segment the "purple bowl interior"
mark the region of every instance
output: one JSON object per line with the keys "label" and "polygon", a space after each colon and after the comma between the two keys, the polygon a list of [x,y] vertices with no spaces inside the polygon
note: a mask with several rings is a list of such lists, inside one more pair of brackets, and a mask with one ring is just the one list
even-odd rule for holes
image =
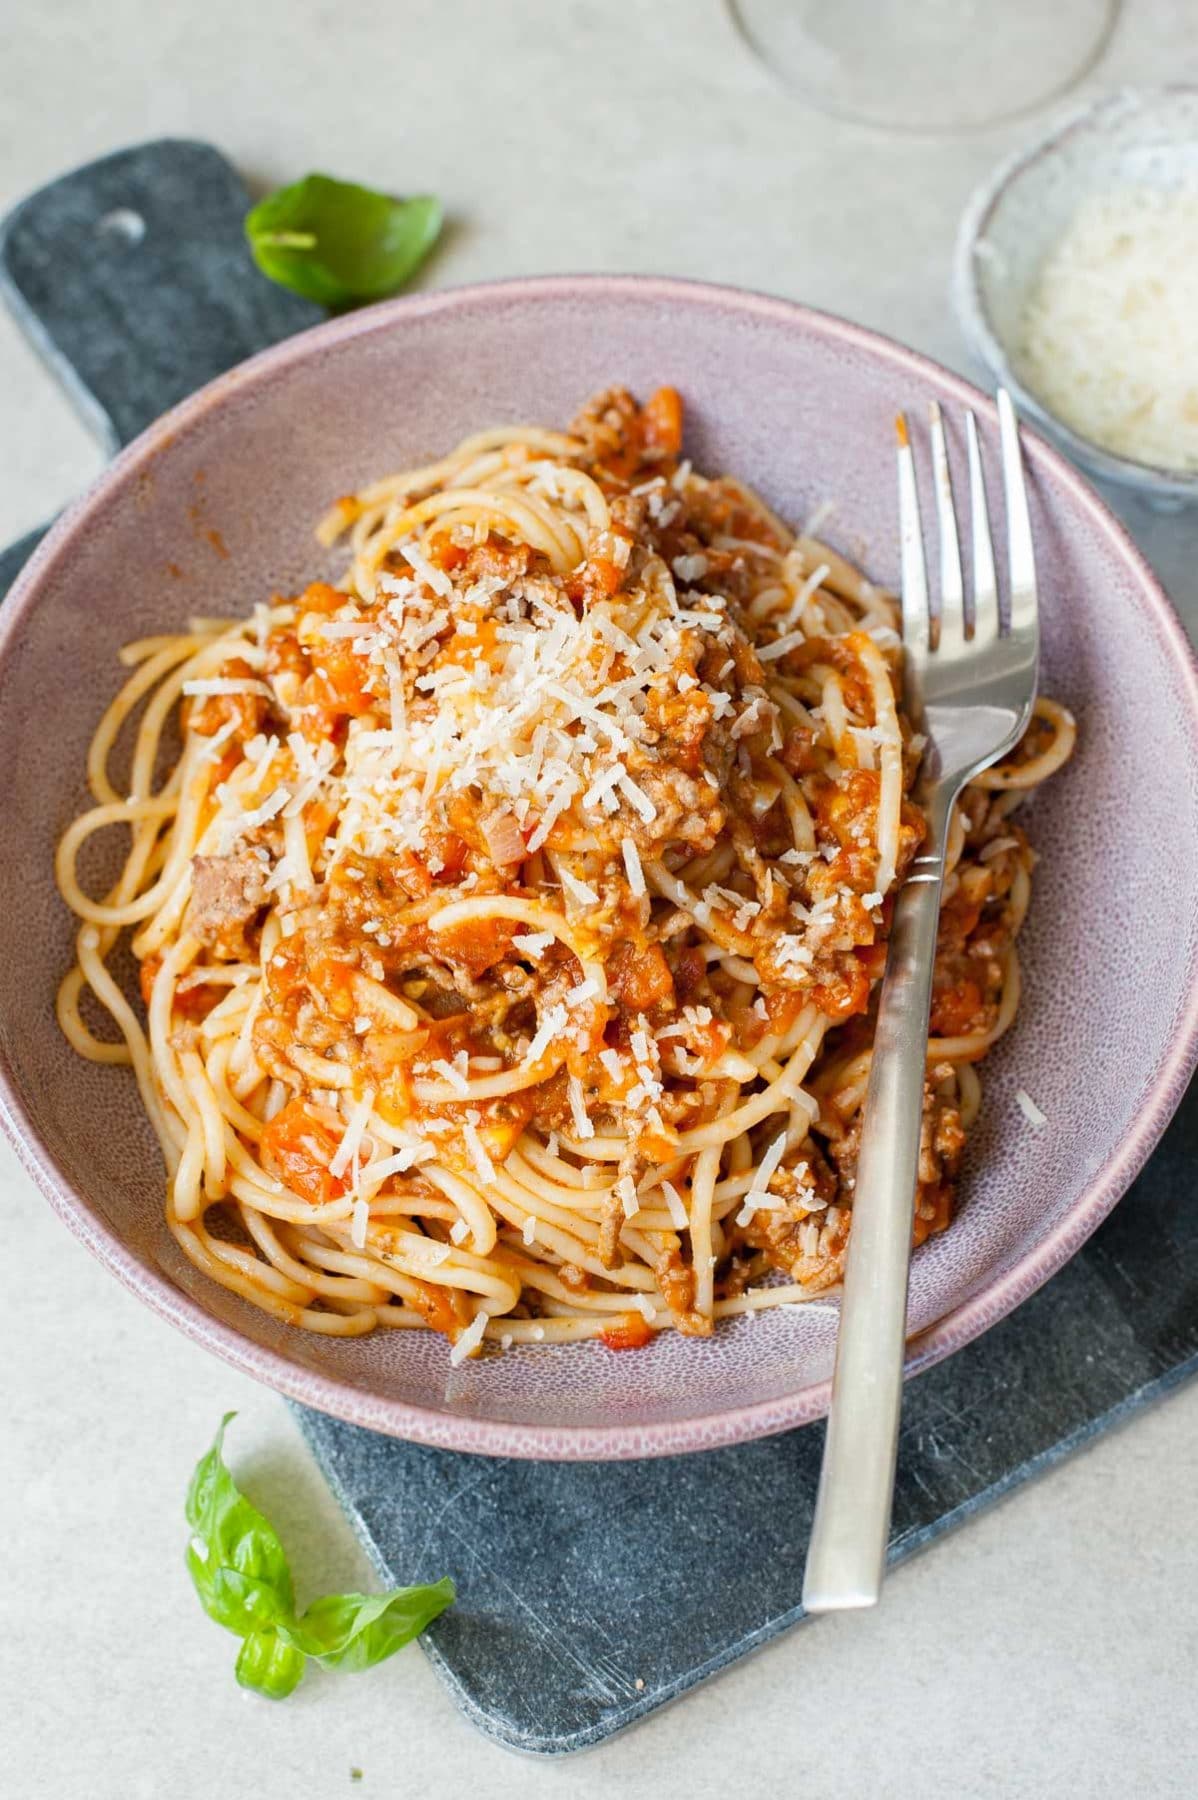
{"label": "purple bowl interior", "polygon": [[[680,284],[596,279],[523,283],[401,301],[281,346],[189,402],[127,452],[53,535],[0,615],[0,766],[6,771],[6,853],[0,860],[0,1045],[9,1116],[27,1165],[71,1224],[142,1296],[220,1353],[303,1400],[377,1428],[465,1449],[549,1456],[643,1454],[727,1442],[802,1421],[824,1408],[836,1316],[828,1303],[735,1323],[705,1344],[668,1335],[640,1355],[615,1355],[593,1344],[521,1352],[451,1371],[442,1339],[419,1332],[339,1342],[292,1331],[211,1285],[182,1258],[162,1223],[162,1166],[128,1072],[78,1062],[56,1030],[52,993],[70,957],[71,927],[50,874],[56,837],[85,802],[85,746],[118,680],[118,646],[200,614],[241,614],[266,595],[335,568],[313,542],[312,524],[333,497],[494,421],[564,422],[592,391],[618,380],[641,392],[670,381],[686,395],[689,452],[700,469],[737,471],[792,520],[834,501],[826,535],[883,582],[897,579],[892,417],[935,396],[954,408],[978,398],[964,383],[872,335],[778,302]],[[1077,758],[1030,805],[1026,819],[1041,860],[1022,952],[1026,989],[1017,1025],[983,1069],[985,1100],[954,1227],[916,1253],[912,1280],[913,1368],[960,1345],[1017,1303],[1068,1257],[1124,1190],[1180,1096],[1191,1061],[1198,918],[1198,735],[1194,675],[1178,626],[1143,563],[1087,488],[1050,449],[1032,440],[1027,461],[1044,605],[1044,685],[1079,715]],[[1022,1086],[1050,1120],[1033,1132],[1013,1099]],[[993,411],[982,403],[984,439],[994,451]]]}

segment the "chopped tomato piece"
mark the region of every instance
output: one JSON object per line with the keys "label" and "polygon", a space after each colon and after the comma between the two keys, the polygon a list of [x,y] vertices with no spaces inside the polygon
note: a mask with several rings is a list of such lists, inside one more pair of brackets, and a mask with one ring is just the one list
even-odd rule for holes
{"label": "chopped tomato piece", "polygon": [[858,946],[854,954],[864,973],[871,982],[880,979],[884,972],[887,958],[887,946],[884,942],[870,945]]}
{"label": "chopped tomato piece", "polygon": [[[198,1019],[205,1017],[215,1003],[216,991],[202,983],[179,992],[176,988],[174,999],[174,1010],[189,1018]],[[139,970],[139,986],[144,1005],[148,1011],[150,1005],[154,983],[162,964],[162,956],[153,953],[142,961]]]}
{"label": "chopped tomato piece", "polygon": [[325,582],[315,582],[308,586],[298,600],[299,613],[308,612],[331,614],[350,602],[352,597],[347,593]]}
{"label": "chopped tomato piece", "polygon": [[464,921],[445,930],[426,934],[425,941],[435,956],[439,948],[449,957],[463,963],[472,976],[478,977],[511,955],[514,926],[507,919],[483,918]]}
{"label": "chopped tomato piece", "polygon": [[728,1048],[733,1033],[728,1022],[713,1018],[705,1023],[697,1023],[690,1026],[685,1040],[689,1048],[705,1067],[716,1062]]}
{"label": "chopped tomato piece", "polygon": [[314,1204],[325,1204],[341,1196],[347,1187],[344,1179],[331,1175],[328,1165],[336,1152],[338,1140],[322,1119],[316,1116],[305,1101],[295,1097],[265,1126],[261,1141],[261,1149],[265,1166],[282,1180],[295,1193]]}
{"label": "chopped tomato piece", "polygon": [[623,579],[623,572],[610,558],[600,555],[593,555],[581,564],[567,580],[566,590],[570,598],[578,603],[592,599],[610,597],[620,589]]}
{"label": "chopped tomato piece", "polygon": [[467,843],[456,832],[450,831],[439,832],[430,828],[426,833],[426,847],[433,879],[438,883],[451,885],[457,882],[463,871],[469,850]]}
{"label": "chopped tomato piece", "polygon": [[851,955],[844,958],[839,969],[826,980],[815,985],[812,991],[812,1002],[828,1017],[834,1021],[840,1021],[867,1010],[871,986],[870,977],[857,958]]}
{"label": "chopped tomato piece", "polygon": [[646,448],[675,458],[681,450],[683,430],[683,403],[677,389],[666,386],[656,390],[645,404],[641,416],[643,439]]}
{"label": "chopped tomato piece", "polygon": [[346,640],[324,640],[317,646],[312,646],[309,652],[313,670],[324,691],[321,698],[327,702],[331,710],[358,716],[373,709],[378,703],[361,682],[366,668],[361,658]]}
{"label": "chopped tomato piece", "polygon": [[674,981],[660,944],[652,944],[639,951],[626,943],[619,946],[613,960],[611,986],[614,996],[632,1011],[646,1011],[656,1004],[674,1001]]}
{"label": "chopped tomato piece", "polygon": [[271,1006],[282,1008],[295,993],[305,987],[306,975],[300,942],[284,939],[275,949],[264,969],[264,985],[267,1001]]}
{"label": "chopped tomato piece", "polygon": [[310,984],[334,1017],[344,1020],[352,1018],[357,1010],[354,999],[354,982],[359,972],[356,966],[332,956],[320,958],[311,968],[309,975]]}
{"label": "chopped tomato piece", "polygon": [[615,1351],[641,1349],[650,1342],[654,1334],[648,1323],[640,1312],[632,1312],[620,1316],[598,1335],[608,1349]]}
{"label": "chopped tomato piece", "polygon": [[463,546],[456,545],[446,534],[439,534],[430,547],[430,559],[448,572],[456,571],[466,564],[470,552]]}
{"label": "chopped tomato piece", "polygon": [[154,953],[143,960],[139,970],[139,986],[144,1005],[148,1010],[151,1000],[153,986],[162,963],[162,957]]}
{"label": "chopped tomato piece", "polygon": [[423,1314],[430,1329],[455,1338],[465,1322],[455,1307],[453,1289],[417,1280],[412,1304]]}
{"label": "chopped tomato piece", "polygon": [[983,1004],[982,990],[974,980],[966,977],[949,986],[933,993],[930,1028],[934,1035],[951,1037],[963,1035],[976,1026]]}
{"label": "chopped tomato piece", "polygon": [[302,680],[308,672],[307,660],[294,632],[279,630],[270,634],[266,641],[266,668],[268,673],[292,675]]}

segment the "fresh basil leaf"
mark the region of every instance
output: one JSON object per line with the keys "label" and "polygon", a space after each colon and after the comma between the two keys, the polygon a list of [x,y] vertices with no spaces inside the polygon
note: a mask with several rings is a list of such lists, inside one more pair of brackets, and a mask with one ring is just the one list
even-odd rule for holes
{"label": "fresh basil leaf", "polygon": [[305,1654],[294,1649],[272,1630],[256,1631],[246,1637],[236,1662],[236,1676],[239,1684],[274,1699],[282,1699],[292,1692],[302,1678],[306,1663]]}
{"label": "fresh basil leaf", "polygon": [[188,1566],[201,1601],[211,1618],[240,1636],[259,1628],[268,1628],[292,1618],[292,1607],[274,1585],[243,1575],[235,1569],[219,1566],[211,1575],[203,1567],[198,1578],[193,1560],[194,1547],[189,1547]]}
{"label": "fresh basil leaf", "polygon": [[233,1413],[228,1413],[222,1421],[212,1448],[196,1467],[187,1495],[186,1516],[193,1533],[186,1554],[187,1565],[201,1602],[214,1621],[243,1636],[293,1614],[294,1594],[288,1560],[276,1532],[262,1514],[242,1495],[223,1461],[223,1438]]}
{"label": "fresh basil leaf", "polygon": [[314,1602],[297,1621],[291,1576],[285,1552],[272,1526],[242,1495],[223,1460],[223,1439],[233,1412],[223,1418],[213,1445],[194,1470],[186,1501],[186,1517],[192,1532],[186,1562],[198,1595],[209,1616],[244,1639],[235,1667],[239,1683],[274,1698],[284,1698],[299,1683],[309,1654],[327,1668],[354,1671],[374,1666],[412,1639],[455,1598],[454,1584],[448,1578],[430,1585],[408,1587],[380,1595],[330,1595]]}
{"label": "fresh basil leaf", "polygon": [[405,284],[426,257],[441,229],[443,211],[432,195],[402,199],[316,173],[270,194],[249,212],[244,228],[257,265],[270,279],[334,311],[390,296]]}
{"label": "fresh basil leaf", "polygon": [[316,1659],[324,1668],[358,1671],[374,1666],[411,1641],[454,1600],[454,1582],[446,1577],[435,1584],[410,1586],[379,1595],[346,1594],[326,1596],[312,1603],[297,1622],[279,1628],[289,1643]]}

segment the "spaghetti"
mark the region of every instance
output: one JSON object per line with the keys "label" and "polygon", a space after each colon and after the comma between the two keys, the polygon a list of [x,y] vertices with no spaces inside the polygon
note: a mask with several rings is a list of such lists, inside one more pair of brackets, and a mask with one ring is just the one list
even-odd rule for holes
{"label": "spaghetti", "polygon": [[[641,408],[621,389],[597,397],[568,431],[489,430],[438,461],[340,500],[320,530],[326,546],[348,533],[352,557],[343,581],[125,648],[130,676],[102,719],[87,762],[94,805],[67,829],[58,852],[58,885],[82,926],[57,1007],[63,1031],[86,1058],[131,1065],[168,1166],[167,1221],[183,1252],[214,1281],[287,1322],[329,1334],[429,1325],[449,1335],[454,1362],[489,1344],[601,1337],[613,1349],[640,1345],[665,1326],[705,1336],[719,1317],[805,1301],[837,1284],[846,1245],[877,982],[894,893],[925,829],[910,793],[923,746],[901,711],[895,602],[814,537],[794,534],[735,479],[705,480],[682,461],[679,396],[663,388]],[[1075,727],[1063,708],[1044,698],[1017,752],[969,786],[953,818],[935,983],[915,1240],[947,1226],[963,1141],[981,1100],[976,1064],[1013,1019],[1019,990],[1014,940],[1027,908],[1032,855],[1013,810],[1070,753]],[[84,843],[115,824],[129,832],[125,863],[103,900],[90,898],[75,869]],[[125,929],[141,966],[144,1018],[110,974],[108,959]],[[126,725],[134,736],[127,780],[114,782],[109,759]],[[98,1036],[84,1015],[98,1001],[120,1036]],[[182,751],[156,787],[175,723]]]}

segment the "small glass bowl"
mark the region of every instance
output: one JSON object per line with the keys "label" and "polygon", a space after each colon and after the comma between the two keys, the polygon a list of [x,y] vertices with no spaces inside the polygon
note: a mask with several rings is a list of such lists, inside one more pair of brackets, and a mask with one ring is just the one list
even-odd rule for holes
{"label": "small glass bowl", "polygon": [[958,234],[953,273],[953,304],[968,343],[997,379],[1010,390],[1024,414],[1039,423],[1073,461],[1100,479],[1133,491],[1159,511],[1172,511],[1198,499],[1198,473],[1171,470],[1118,455],[1083,437],[1051,411],[1022,380],[1016,349],[1021,316],[1033,282],[1085,198],[1121,185],[1167,187],[1198,180],[1198,86],[1177,86],[1147,91],[1122,90],[1099,99],[1054,128],[1046,137],[1007,160],[977,191],[965,211]]}

